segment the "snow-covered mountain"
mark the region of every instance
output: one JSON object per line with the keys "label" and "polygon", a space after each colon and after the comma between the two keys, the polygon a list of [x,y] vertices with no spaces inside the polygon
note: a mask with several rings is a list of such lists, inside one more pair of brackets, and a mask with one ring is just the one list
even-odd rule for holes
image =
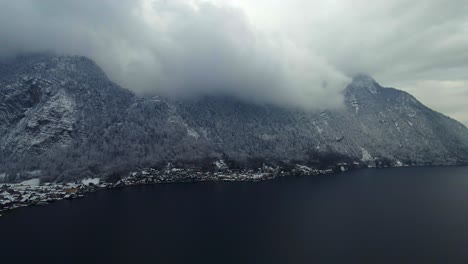
{"label": "snow-covered mountain", "polygon": [[220,159],[226,160],[232,166],[249,166],[265,163],[276,165],[307,164],[313,166],[328,166],[342,162],[366,165],[450,165],[468,162],[468,129],[460,123],[424,106],[408,93],[391,88],[383,88],[374,79],[364,75],[356,76],[344,92],[345,104],[342,109],[317,112],[246,103],[229,97],[213,96],[181,101],[157,97],[141,98],[111,82],[94,62],[84,57],[44,55],[27,55],[0,63],[0,174],[24,177],[33,172],[49,179],[70,179],[97,175],[106,176],[138,167],[155,166],[171,162],[176,164],[204,166]]}

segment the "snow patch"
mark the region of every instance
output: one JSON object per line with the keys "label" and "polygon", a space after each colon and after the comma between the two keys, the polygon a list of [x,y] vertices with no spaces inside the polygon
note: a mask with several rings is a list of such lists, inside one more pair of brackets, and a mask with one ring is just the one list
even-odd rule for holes
{"label": "snow patch", "polygon": [[401,132],[400,126],[399,126],[398,122],[395,122],[395,125],[398,131]]}
{"label": "snow patch", "polygon": [[214,163],[217,168],[221,170],[225,170],[229,168],[228,167],[224,161],[225,160],[218,160],[220,161],[215,161]]}
{"label": "snow patch", "polygon": [[25,172],[25,173],[27,176],[32,177],[39,178],[41,176],[42,172],[41,170],[36,170],[32,171]]}
{"label": "snow patch", "polygon": [[197,139],[201,137],[200,136],[196,131],[191,128],[187,126],[186,129],[187,127],[187,134],[192,137]]}
{"label": "snow patch", "polygon": [[358,101],[356,100],[358,99],[353,98],[352,102],[351,100],[351,104],[355,109],[355,113],[358,114],[359,114],[360,106]]}
{"label": "snow patch", "polygon": [[153,102],[160,103],[162,101],[160,97],[159,96],[155,96],[151,98],[152,103]]}
{"label": "snow patch", "polygon": [[100,181],[100,179],[98,178],[89,178],[87,179],[83,179],[82,182],[83,185],[88,186],[92,184],[94,185],[98,185]]}
{"label": "snow patch", "polygon": [[304,165],[296,164],[296,168],[301,171],[304,172],[312,172],[313,170],[313,169],[309,167]]}
{"label": "snow patch", "polygon": [[361,161],[365,162],[368,161],[373,161],[373,158],[366,149],[361,147],[362,152],[362,156]]}
{"label": "snow patch", "polygon": [[320,113],[322,114],[321,115],[323,123],[328,126],[329,124],[327,120],[329,119],[329,118],[328,114],[324,111]]}
{"label": "snow patch", "polygon": [[7,204],[14,201],[15,199],[15,197],[9,193],[5,191],[1,193],[0,194],[1,197],[2,195],[3,199],[0,199],[0,204]]}
{"label": "snow patch", "polygon": [[20,185],[29,186],[39,186],[40,184],[40,180],[39,178],[35,178],[33,179],[27,180],[20,183]]}
{"label": "snow patch", "polygon": [[316,128],[319,134],[322,134],[323,133],[323,129],[318,126],[316,122],[313,122],[313,124]]}

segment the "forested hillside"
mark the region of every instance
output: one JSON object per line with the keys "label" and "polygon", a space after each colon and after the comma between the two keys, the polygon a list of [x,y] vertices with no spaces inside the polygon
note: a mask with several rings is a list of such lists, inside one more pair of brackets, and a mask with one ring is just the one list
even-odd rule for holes
{"label": "forested hillside", "polygon": [[409,94],[395,89],[382,87],[367,75],[356,76],[344,91],[344,106],[340,109],[316,112],[275,106],[246,103],[227,96],[210,96],[180,100],[158,97],[139,97],[110,81],[99,67],[88,58],[50,55],[29,55],[2,62],[0,68],[0,178],[11,180],[40,176],[48,180],[68,180],[86,177],[108,177],[126,173],[137,168],[164,166],[170,162],[179,166],[197,166],[209,169],[216,160],[224,159],[230,167],[253,167],[265,164],[285,167],[296,164],[322,167],[344,162],[360,164],[364,166],[433,165],[452,165],[466,162],[468,158],[468,129],[458,122],[426,107]]}

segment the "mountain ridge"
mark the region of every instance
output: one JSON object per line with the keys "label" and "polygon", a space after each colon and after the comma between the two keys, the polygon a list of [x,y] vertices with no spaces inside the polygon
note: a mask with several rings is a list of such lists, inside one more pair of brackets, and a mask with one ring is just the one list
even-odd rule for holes
{"label": "mountain ridge", "polygon": [[10,180],[26,178],[32,170],[48,180],[69,180],[92,176],[107,177],[112,174],[143,167],[162,166],[170,162],[182,166],[204,166],[220,159],[228,160],[231,166],[248,167],[264,163],[275,165],[307,164],[311,166],[331,166],[339,163],[360,164],[364,166],[435,165],[452,165],[464,163],[468,160],[468,129],[456,120],[429,109],[408,93],[392,88],[384,88],[368,75],[357,75],[344,91],[344,109],[318,111],[306,111],[269,105],[257,105],[222,96],[205,96],[192,101],[158,97],[140,97],[110,81],[102,70],[92,60],[76,56],[34,55],[20,57],[0,64],[0,150],[0,174],[8,175]]}

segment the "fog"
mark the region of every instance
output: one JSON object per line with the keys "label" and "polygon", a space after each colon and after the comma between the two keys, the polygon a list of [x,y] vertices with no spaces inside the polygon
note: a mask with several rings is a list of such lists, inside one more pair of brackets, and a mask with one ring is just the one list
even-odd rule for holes
{"label": "fog", "polygon": [[60,0],[0,0],[0,56],[10,56],[26,52],[54,51],[58,53],[84,55],[96,61],[114,81],[140,94],[162,94],[181,97],[208,94],[224,94],[255,102],[297,106],[311,109],[340,107],[342,100],[341,92],[354,74],[367,73],[385,86],[394,86],[411,92],[429,106],[468,123],[468,76],[468,28],[468,1],[409,1],[405,0],[385,1],[358,0],[354,1],[260,0],[118,0]]}

